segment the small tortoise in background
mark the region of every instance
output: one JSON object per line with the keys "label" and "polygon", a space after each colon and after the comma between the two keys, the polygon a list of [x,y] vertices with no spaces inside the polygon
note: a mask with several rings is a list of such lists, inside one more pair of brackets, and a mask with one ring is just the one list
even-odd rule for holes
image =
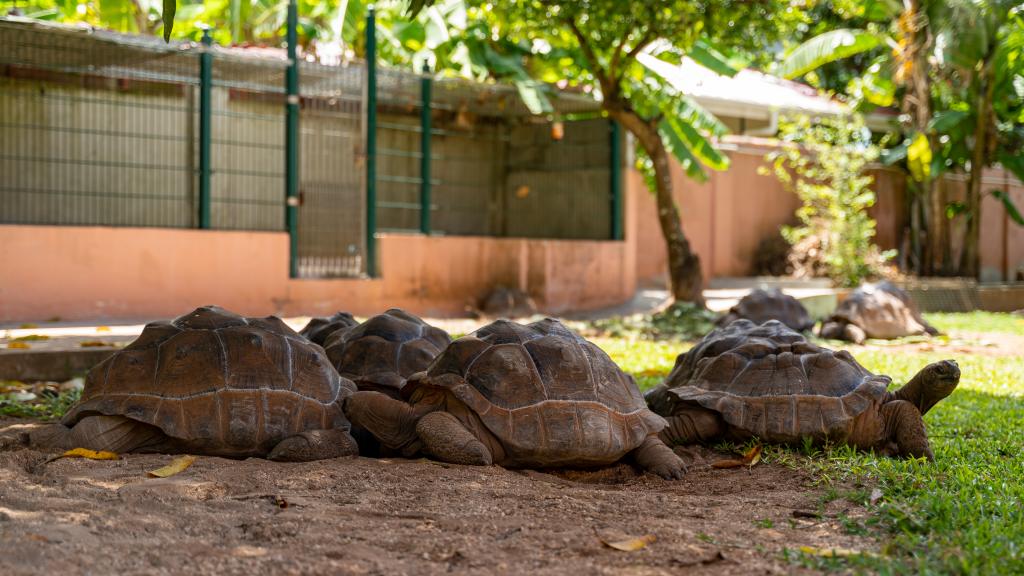
{"label": "small tortoise in background", "polygon": [[717,322],[717,326],[726,326],[736,319],[746,319],[760,325],[770,320],[779,321],[795,331],[801,332],[812,329],[815,324],[805,307],[795,298],[782,292],[778,288],[767,290],[758,288],[746,295]]}
{"label": "small tortoise in background", "polygon": [[957,387],[961,371],[951,359],[928,365],[898,391],[889,392],[890,377],[871,374],[846,351],[835,352],[810,343],[802,335],[773,320],[759,326],[743,319],[711,332],[691,350],[679,356],[666,382],[647,393],[646,398],[653,411],[667,418],[669,426],[660,436],[670,445],[712,441],[719,438],[745,439],[755,436],[769,442],[796,443],[807,437],[817,442],[828,440],[844,442],[864,450],[877,450],[880,454],[933,458],[922,416]]}
{"label": "small tortoise in background", "polygon": [[940,333],[924,320],[916,305],[907,293],[889,282],[885,281],[877,284],[867,284],[857,289],[838,305],[832,315],[823,322],[820,331],[820,337],[861,343],[868,338],[890,339],[913,335],[935,335]]}
{"label": "small tortoise in background", "polygon": [[340,311],[329,317],[324,317],[312,318],[307,325],[298,333],[314,343],[325,347],[327,339],[337,333],[343,333],[359,324],[359,322],[349,313]]}
{"label": "small tortoise in background", "polygon": [[446,462],[479,465],[497,464],[510,467],[598,466],[612,464],[629,454],[640,467],[666,478],[679,478],[686,472],[683,463],[657,436],[666,422],[647,408],[633,378],[620,370],[605,353],[555,320],[547,319],[526,325],[501,319],[453,342],[424,372],[413,377],[401,392],[408,404],[378,393],[359,391],[346,401],[346,412],[354,424],[372,432],[383,445],[409,456],[422,451]]}
{"label": "small tortoise in background", "polygon": [[352,328],[335,333],[328,338],[324,346],[329,359],[342,376],[352,380],[360,390],[370,390],[384,393],[394,398],[400,398],[400,391],[410,376],[425,369],[451,342],[450,336],[443,330],[428,324],[418,317],[399,309],[389,309],[385,313],[375,316]]}
{"label": "small tortoise in background", "polygon": [[305,461],[357,454],[357,445],[349,433],[350,424],[343,412],[343,400],[357,390],[353,382],[338,376],[320,347],[306,341],[276,317],[245,318],[215,306],[205,306],[172,321],[150,322],[137,339],[90,370],[81,399],[56,426],[44,432],[39,442],[58,448],[80,447],[117,452],[184,452],[237,458],[266,456],[274,460]]}

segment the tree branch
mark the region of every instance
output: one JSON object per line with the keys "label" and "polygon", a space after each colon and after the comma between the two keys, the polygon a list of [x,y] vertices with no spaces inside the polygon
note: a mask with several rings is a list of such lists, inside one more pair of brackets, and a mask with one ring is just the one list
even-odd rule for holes
{"label": "tree branch", "polygon": [[591,68],[593,73],[599,80],[604,85],[603,79],[606,75],[594,51],[589,42],[576,23],[574,19],[570,17],[566,21],[577,40]]}

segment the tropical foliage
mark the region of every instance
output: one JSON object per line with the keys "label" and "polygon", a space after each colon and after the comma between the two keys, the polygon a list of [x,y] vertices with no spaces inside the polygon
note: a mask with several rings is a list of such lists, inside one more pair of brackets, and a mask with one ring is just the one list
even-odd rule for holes
{"label": "tropical foliage", "polygon": [[873,178],[865,173],[868,165],[878,159],[880,149],[871,142],[870,134],[860,116],[813,119],[806,116],[798,116],[780,121],[781,149],[769,155],[774,174],[800,198],[802,206],[796,213],[802,225],[783,229],[783,235],[792,245],[812,244],[820,257],[821,269],[840,286],[856,287],[865,279],[880,275],[880,266],[891,254],[880,254],[874,243],[875,222],[868,214],[868,209],[875,204],[875,194],[870,188]]}

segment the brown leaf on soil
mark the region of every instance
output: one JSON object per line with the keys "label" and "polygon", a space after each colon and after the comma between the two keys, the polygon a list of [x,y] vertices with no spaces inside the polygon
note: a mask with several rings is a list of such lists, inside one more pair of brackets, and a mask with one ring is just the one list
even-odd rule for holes
{"label": "brown leaf on soil", "polygon": [[96,451],[84,448],[74,448],[56,456],[49,458],[46,463],[63,458],[84,458],[92,460],[116,460],[121,457],[116,453],[108,451]]}
{"label": "brown leaf on soil", "polygon": [[656,541],[656,537],[651,534],[644,535],[639,537],[619,539],[605,538],[595,531],[598,538],[604,545],[617,550],[624,551],[637,551],[642,549]]}
{"label": "brown leaf on soil", "polygon": [[195,460],[195,456],[185,455],[174,459],[170,464],[147,473],[148,476],[156,478],[166,478],[177,474],[190,467]]}
{"label": "brown leaf on soil", "polygon": [[110,332],[111,330],[109,326],[99,326],[94,330],[97,332]]}
{"label": "brown leaf on soil", "polygon": [[743,459],[732,459],[722,460],[712,463],[711,467],[720,469],[733,468],[744,466],[752,466],[756,464],[760,461],[762,450],[762,444],[757,444],[743,455]]}
{"label": "brown leaf on soil", "polygon": [[32,347],[25,342],[21,341],[13,341],[8,343],[7,348],[10,349],[29,349]]}

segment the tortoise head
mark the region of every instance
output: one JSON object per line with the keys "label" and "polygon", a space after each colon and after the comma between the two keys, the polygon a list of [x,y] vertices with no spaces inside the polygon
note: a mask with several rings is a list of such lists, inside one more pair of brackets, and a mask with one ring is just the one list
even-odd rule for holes
{"label": "tortoise head", "polygon": [[951,394],[956,388],[959,382],[961,374],[958,364],[953,360],[944,360],[927,365],[905,386],[895,393],[895,398],[909,401],[917,406],[922,415],[928,411],[937,403]]}

